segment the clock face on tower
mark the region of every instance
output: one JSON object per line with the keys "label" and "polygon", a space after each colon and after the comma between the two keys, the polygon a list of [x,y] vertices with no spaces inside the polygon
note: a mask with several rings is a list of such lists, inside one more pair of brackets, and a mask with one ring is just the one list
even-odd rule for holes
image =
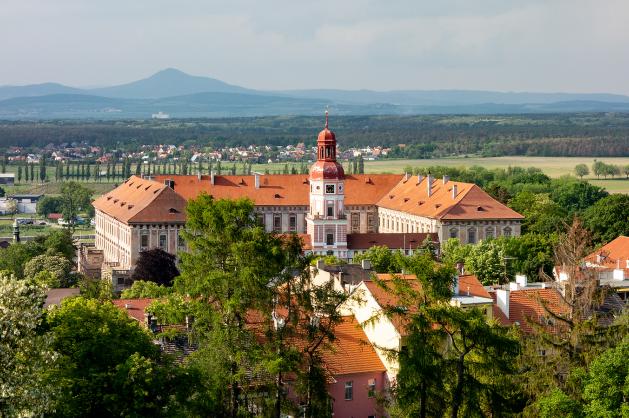
{"label": "clock face on tower", "polygon": [[331,184],[327,184],[325,187],[325,190],[326,194],[334,194],[335,192],[335,185]]}

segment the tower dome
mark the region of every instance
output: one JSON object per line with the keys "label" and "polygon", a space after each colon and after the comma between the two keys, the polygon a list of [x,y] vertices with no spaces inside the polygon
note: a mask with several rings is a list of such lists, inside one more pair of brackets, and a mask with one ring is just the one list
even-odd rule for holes
{"label": "tower dome", "polygon": [[326,116],[324,129],[319,133],[317,141],[317,161],[311,166],[310,173],[310,179],[344,179],[344,169],[336,160],[336,141],[335,134],[329,129],[328,120],[328,111],[326,111],[325,116]]}

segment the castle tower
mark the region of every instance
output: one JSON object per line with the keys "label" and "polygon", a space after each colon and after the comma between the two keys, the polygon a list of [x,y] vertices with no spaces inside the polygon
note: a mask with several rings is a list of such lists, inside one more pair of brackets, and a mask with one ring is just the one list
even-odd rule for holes
{"label": "castle tower", "polygon": [[347,221],[344,206],[344,169],[336,160],[336,143],[335,134],[328,128],[328,112],[326,112],[325,128],[319,133],[317,141],[317,161],[311,166],[309,179],[310,187],[310,210],[306,216],[307,232],[310,236],[313,254],[334,255],[340,258],[347,258]]}

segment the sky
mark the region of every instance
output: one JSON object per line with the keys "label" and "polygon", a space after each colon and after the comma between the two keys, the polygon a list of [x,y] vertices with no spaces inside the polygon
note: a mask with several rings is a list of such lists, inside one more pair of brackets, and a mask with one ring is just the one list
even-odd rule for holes
{"label": "sky", "polygon": [[245,87],[267,90],[318,88],[387,90],[400,89],[451,89],[548,92],[600,92],[629,94],[629,0],[225,0],[112,0],[102,1],[68,0],[0,0],[0,85],[20,85],[52,81],[74,86],[102,86],[123,83],[146,77],[162,69],[172,67],[196,75],[208,76]]}

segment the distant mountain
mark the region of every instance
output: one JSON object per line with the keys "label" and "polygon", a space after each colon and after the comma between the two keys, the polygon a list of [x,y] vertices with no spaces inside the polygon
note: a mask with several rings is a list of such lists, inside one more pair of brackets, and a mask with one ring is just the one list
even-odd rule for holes
{"label": "distant mountain", "polygon": [[90,89],[80,89],[53,83],[23,86],[0,86],[0,119],[40,119],[93,118],[97,119],[150,118],[152,114],[162,111],[174,118],[293,115],[319,115],[327,105],[338,115],[465,114],[593,112],[629,112],[629,96],[609,94],[545,93],[446,90],[400,90],[394,91],[348,90],[311,90],[261,91],[228,84],[216,79],[190,75],[175,69],[166,69],[144,79],[122,85]]}
{"label": "distant mountain", "polygon": [[398,105],[429,106],[447,106],[474,105],[488,103],[503,105],[544,104],[573,101],[590,101],[616,103],[629,103],[629,96],[610,94],[552,93],[506,92],[501,92],[466,90],[406,90],[388,91],[324,89],[320,90],[297,90],[277,91],[277,93],[294,97],[317,98],[330,100],[341,103],[367,104],[372,103],[388,103]]}
{"label": "distant mountain", "polygon": [[3,100],[15,97],[28,97],[49,95],[58,94],[81,94],[83,90],[56,83],[42,83],[44,84],[39,84],[19,86],[0,86],[0,100]]}
{"label": "distant mountain", "polygon": [[108,97],[131,98],[159,98],[185,95],[208,92],[237,93],[255,93],[255,91],[225,83],[219,80],[207,77],[195,76],[190,75],[178,70],[172,68],[163,70],[147,78],[126,84],[115,86],[88,90],[90,94]]}

